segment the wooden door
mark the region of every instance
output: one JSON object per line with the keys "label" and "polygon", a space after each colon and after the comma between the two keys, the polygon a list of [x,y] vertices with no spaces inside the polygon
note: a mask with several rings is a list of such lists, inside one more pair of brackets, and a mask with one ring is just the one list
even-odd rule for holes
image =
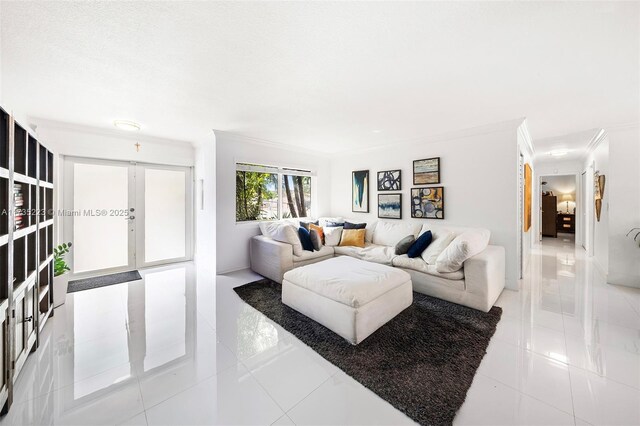
{"label": "wooden door", "polygon": [[542,196],[542,236],[552,237],[557,238],[556,214],[557,216],[557,196]]}

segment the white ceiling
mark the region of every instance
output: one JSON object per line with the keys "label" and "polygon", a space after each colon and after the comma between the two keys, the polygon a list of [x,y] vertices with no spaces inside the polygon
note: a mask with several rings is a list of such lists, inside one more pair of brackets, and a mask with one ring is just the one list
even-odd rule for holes
{"label": "white ceiling", "polygon": [[207,138],[212,128],[258,138],[333,152],[388,143],[526,116],[534,140],[639,120],[639,3],[602,2],[478,2],[470,3],[348,2],[15,2],[1,1],[2,101],[30,116],[107,128],[115,118],[141,122],[145,134],[196,142]]}
{"label": "white ceiling", "polygon": [[[590,130],[554,137],[535,140],[536,158],[537,165],[541,163],[550,164],[564,162],[575,161],[583,159],[585,155],[590,142],[599,133],[600,129],[590,129]],[[566,151],[567,155],[557,156],[553,156],[549,153],[553,151]]]}

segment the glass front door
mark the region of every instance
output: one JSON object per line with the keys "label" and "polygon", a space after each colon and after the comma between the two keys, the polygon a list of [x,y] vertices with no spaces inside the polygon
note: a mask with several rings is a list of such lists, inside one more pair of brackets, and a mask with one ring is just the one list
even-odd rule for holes
{"label": "glass front door", "polygon": [[67,158],[65,162],[64,225],[65,241],[70,241],[74,244],[72,252],[72,271],[75,276],[93,275],[120,271],[191,259],[191,168],[75,158]]}

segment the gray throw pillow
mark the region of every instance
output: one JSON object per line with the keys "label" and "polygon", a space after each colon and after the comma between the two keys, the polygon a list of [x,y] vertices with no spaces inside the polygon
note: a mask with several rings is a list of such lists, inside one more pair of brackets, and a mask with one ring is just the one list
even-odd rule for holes
{"label": "gray throw pillow", "polygon": [[413,235],[409,235],[398,242],[395,247],[395,254],[398,255],[402,255],[407,253],[409,249],[415,241],[415,237]]}
{"label": "gray throw pillow", "polygon": [[321,250],[322,246],[322,242],[320,237],[317,231],[316,230],[312,230],[309,232],[311,241],[313,245],[315,251],[317,251]]}

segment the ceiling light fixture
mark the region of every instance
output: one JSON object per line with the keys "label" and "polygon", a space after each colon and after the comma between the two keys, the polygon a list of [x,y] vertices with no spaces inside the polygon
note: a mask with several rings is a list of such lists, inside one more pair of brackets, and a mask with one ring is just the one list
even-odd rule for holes
{"label": "ceiling light fixture", "polygon": [[139,131],[141,127],[138,123],[132,121],[124,120],[115,120],[114,122],[114,126],[122,130],[129,131]]}
{"label": "ceiling light fixture", "polygon": [[561,156],[567,155],[569,151],[565,149],[557,149],[559,150],[554,150],[549,152],[549,155],[558,157]]}
{"label": "ceiling light fixture", "polygon": [[376,134],[381,133],[381,130],[373,130],[372,132]]}

